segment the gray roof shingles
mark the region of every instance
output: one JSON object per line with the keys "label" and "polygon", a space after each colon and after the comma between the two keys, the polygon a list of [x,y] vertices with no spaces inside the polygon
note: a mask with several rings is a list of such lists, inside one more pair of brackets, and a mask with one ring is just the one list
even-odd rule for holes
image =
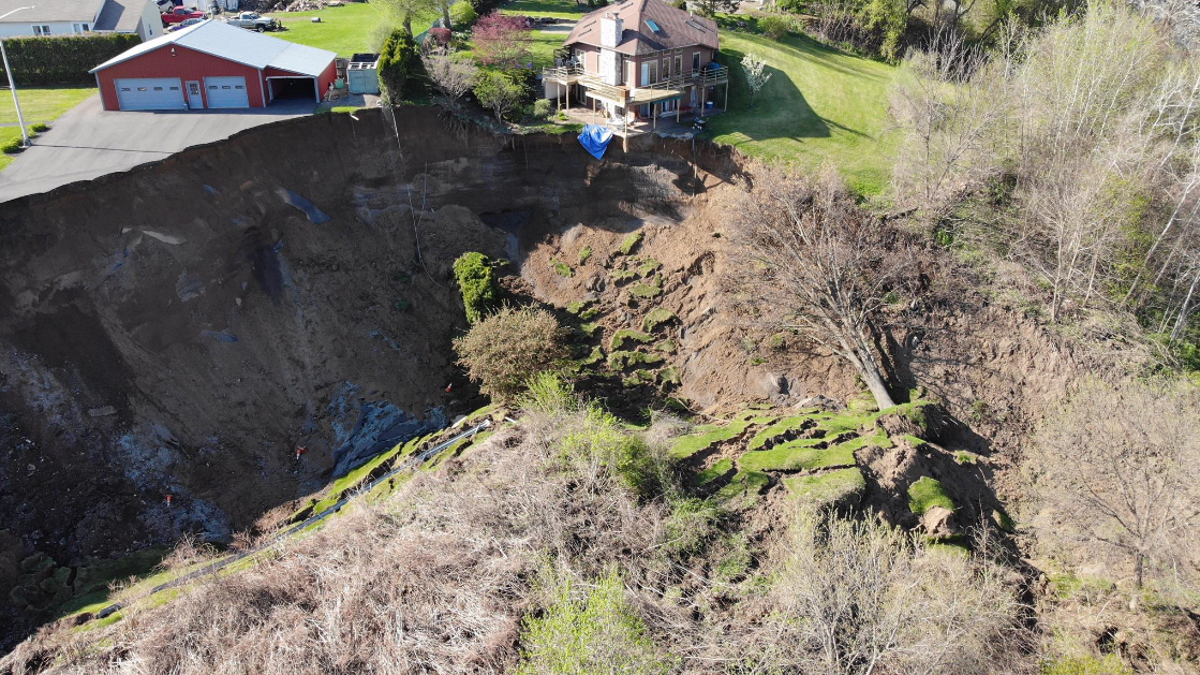
{"label": "gray roof shingles", "polygon": [[106,0],[0,0],[0,16],[16,8],[33,5],[33,9],[25,9],[3,19],[3,23],[13,23],[26,24],[44,22],[92,22]]}
{"label": "gray roof shingles", "polygon": [[[719,48],[718,30],[715,22],[709,19],[689,14],[660,0],[627,0],[592,12],[580,19],[566,40],[566,45],[577,43],[600,46],[600,19],[610,13],[622,19],[625,30],[615,51],[623,54],[634,55],[648,54],[666,50],[696,45],[700,45],[715,49]],[[648,20],[653,21],[660,29],[656,32],[650,27]]]}

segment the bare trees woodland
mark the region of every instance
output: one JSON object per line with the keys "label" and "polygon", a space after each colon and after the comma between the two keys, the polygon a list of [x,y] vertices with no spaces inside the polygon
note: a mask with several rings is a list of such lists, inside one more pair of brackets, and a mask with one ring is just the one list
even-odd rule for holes
{"label": "bare trees woodland", "polygon": [[1044,539],[1078,552],[1082,543],[1090,557],[1101,551],[1111,563],[1132,572],[1135,587],[1140,589],[1148,577],[1154,578],[1160,591],[1181,598],[1200,590],[1197,567],[1200,562],[1200,439],[1200,395],[1191,384],[1162,382],[1130,383],[1119,387],[1091,381],[1042,425],[1032,463],[1037,494],[1048,508],[1053,524],[1044,529]]}
{"label": "bare trees woodland", "polygon": [[1078,16],[1060,21],[1034,33],[1006,32],[998,52],[984,58],[951,39],[939,39],[931,52],[912,56],[892,107],[904,137],[895,175],[896,193],[902,204],[918,210],[926,220],[964,237],[989,242],[1001,256],[1029,267],[1046,292],[1048,316],[1054,322],[1083,308],[1133,310],[1149,329],[1179,341],[1194,326],[1200,270],[1200,58],[1179,49],[1161,23],[1124,5],[1096,2]]}

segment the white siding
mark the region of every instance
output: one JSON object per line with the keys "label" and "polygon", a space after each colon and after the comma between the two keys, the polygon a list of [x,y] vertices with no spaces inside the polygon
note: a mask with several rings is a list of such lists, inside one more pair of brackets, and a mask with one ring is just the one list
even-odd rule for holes
{"label": "white siding", "polygon": [[164,34],[161,17],[156,4],[152,0],[148,0],[143,7],[142,19],[138,27],[138,33],[144,42]]}
{"label": "white siding", "polygon": [[[15,37],[34,36],[34,23],[23,24],[13,23],[0,23],[0,37]],[[38,22],[38,25],[50,25],[51,36],[71,35],[74,31],[72,25],[74,22]]]}

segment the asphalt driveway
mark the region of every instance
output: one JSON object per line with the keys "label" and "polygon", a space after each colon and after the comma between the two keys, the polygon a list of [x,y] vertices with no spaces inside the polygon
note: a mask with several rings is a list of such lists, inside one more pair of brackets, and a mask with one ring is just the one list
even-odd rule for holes
{"label": "asphalt driveway", "polygon": [[266,108],[230,111],[164,112],[126,112],[104,111],[97,93],[58,118],[51,130],[34,139],[34,146],[21,153],[0,175],[0,202],[26,195],[44,192],[74,181],[88,180],[110,173],[124,171],[147,162],[158,160],[189,147],[223,139],[243,130],[279,120],[311,114],[316,104],[304,101],[284,101]]}

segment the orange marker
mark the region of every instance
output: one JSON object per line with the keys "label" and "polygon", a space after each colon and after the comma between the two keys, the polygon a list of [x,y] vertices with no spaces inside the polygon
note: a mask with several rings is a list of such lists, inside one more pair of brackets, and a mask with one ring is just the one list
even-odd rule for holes
{"label": "orange marker", "polygon": [[165,497],[166,504],[169,506],[171,505],[173,496],[171,494],[167,494]]}
{"label": "orange marker", "polygon": [[450,393],[451,393],[452,389],[452,384],[448,384],[445,389],[445,392]]}

